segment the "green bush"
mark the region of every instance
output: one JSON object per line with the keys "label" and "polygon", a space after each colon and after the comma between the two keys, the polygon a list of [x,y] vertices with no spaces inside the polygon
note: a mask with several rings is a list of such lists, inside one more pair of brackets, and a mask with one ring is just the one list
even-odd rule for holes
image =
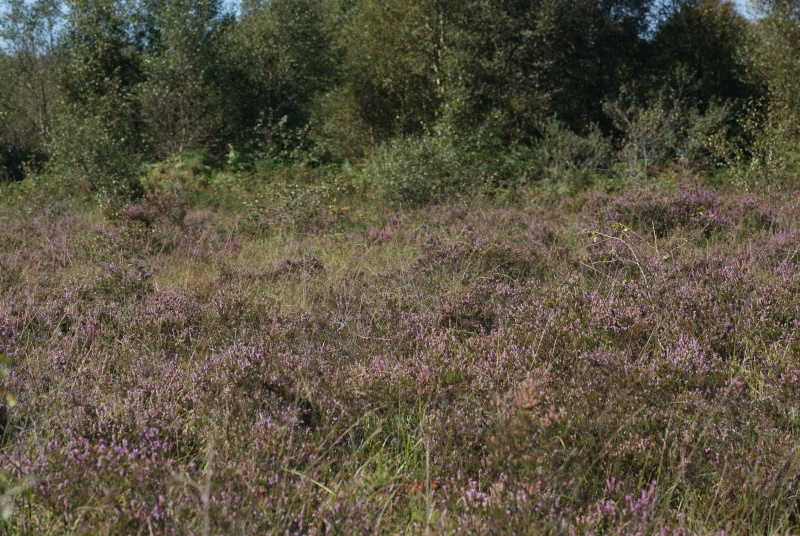
{"label": "green bush", "polygon": [[378,147],[365,164],[365,173],[372,181],[378,194],[389,202],[415,206],[438,203],[464,194],[481,183],[486,174],[484,165],[477,162],[476,155],[459,148],[449,139],[443,136],[422,136],[393,141]]}
{"label": "green bush", "polygon": [[630,176],[647,175],[650,167],[664,164],[673,159],[683,165],[697,168],[707,167],[712,160],[711,140],[726,136],[726,129],[731,117],[729,106],[713,102],[703,111],[679,98],[671,98],[661,95],[643,105],[633,102],[624,102],[624,98],[606,105],[606,112],[617,130],[622,133],[622,141],[618,157],[627,167]]}
{"label": "green bush", "polygon": [[25,177],[22,181],[0,182],[0,213],[6,216],[16,218],[39,214],[51,207],[65,207],[74,203],[75,188],[68,178],[56,173],[49,172],[46,167],[43,171],[34,167],[25,169]]}
{"label": "green bush", "polygon": [[554,118],[541,125],[542,136],[531,146],[503,143],[488,125],[464,139],[444,134],[416,137],[384,144],[374,151],[365,166],[365,174],[371,180],[379,196],[393,203],[415,206],[434,204],[479,194],[487,195],[493,198],[504,197],[526,184],[547,182],[571,189],[581,189],[594,182],[595,178],[610,168],[613,162],[613,149],[610,141],[594,126],[585,137],[577,134]]}
{"label": "green bush", "polygon": [[325,232],[347,222],[351,209],[351,203],[360,198],[365,188],[360,175],[347,166],[318,167],[295,165],[261,169],[264,174],[257,176],[260,184],[254,184],[245,198],[243,210],[243,224],[248,231],[255,234],[269,234],[277,230],[309,232]]}
{"label": "green bush", "polygon": [[49,146],[52,157],[52,171],[69,179],[78,191],[101,196],[108,195],[132,198],[141,194],[141,186],[138,178],[142,169],[142,158],[137,146],[134,133],[127,121],[114,118],[111,112],[115,105],[121,107],[130,106],[129,102],[109,97],[97,106],[105,113],[98,113],[94,110],[85,110],[74,107],[69,114],[61,117]]}
{"label": "green bush", "polygon": [[194,151],[185,153],[179,153],[163,161],[150,166],[145,176],[141,179],[144,187],[149,190],[165,189],[183,197],[190,197],[209,188],[215,169],[213,159],[206,153],[202,151]]}
{"label": "green bush", "polygon": [[717,136],[711,139],[710,148],[719,165],[723,167],[736,185],[747,191],[763,189],[774,190],[797,188],[797,178],[800,171],[800,151],[797,144],[796,122],[791,111],[784,107],[771,103],[765,107],[759,103],[750,103],[737,120],[737,136],[729,137]]}
{"label": "green bush", "polygon": [[535,145],[533,151],[540,178],[555,183],[564,183],[572,187],[584,187],[593,182],[594,177],[611,167],[613,154],[610,140],[604,137],[597,127],[593,126],[585,137],[574,132],[554,117],[541,125],[542,136]]}

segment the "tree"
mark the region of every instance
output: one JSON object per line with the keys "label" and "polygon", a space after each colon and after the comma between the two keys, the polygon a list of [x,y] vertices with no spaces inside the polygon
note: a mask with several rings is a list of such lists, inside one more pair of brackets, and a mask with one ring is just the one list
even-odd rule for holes
{"label": "tree", "polygon": [[236,143],[263,151],[280,153],[285,156],[302,149],[307,138],[314,102],[321,93],[328,90],[333,82],[337,63],[332,48],[331,29],[328,23],[328,3],[324,0],[250,0],[243,3],[241,20],[227,32],[224,41],[226,92],[229,96],[226,114],[237,127],[230,137]]}
{"label": "tree", "polygon": [[27,163],[40,163],[45,158],[44,151],[45,145],[51,134],[57,90],[53,74],[55,53],[57,41],[57,28],[61,19],[61,4],[56,0],[38,0],[31,2],[20,0],[7,0],[6,9],[0,19],[0,38],[5,48],[5,53],[0,54],[0,72],[4,73],[0,81],[0,98],[3,102],[5,116],[0,125],[0,150],[6,170],[5,176],[19,180],[23,177],[23,166]]}
{"label": "tree", "polygon": [[781,109],[788,119],[796,121],[800,118],[800,49],[797,45],[800,41],[800,3],[796,0],[759,0],[758,4],[764,16],[753,25],[755,40],[750,56],[754,72],[766,85],[772,109]]}
{"label": "tree", "polygon": [[800,3],[796,0],[758,0],[753,3],[760,9],[762,17],[750,26],[752,37],[748,42],[748,59],[752,77],[764,86],[763,96],[752,105],[743,119],[741,140],[733,150],[732,166],[748,187],[797,187],[797,178],[800,171],[800,151],[797,146],[800,141],[800,47]]}
{"label": "tree", "polygon": [[375,144],[393,137],[399,138],[432,132],[441,113],[449,77],[446,64],[450,38],[451,18],[460,8],[459,3],[451,0],[361,0],[347,11],[341,30],[337,35],[337,44],[342,56],[342,84],[323,99],[323,110],[328,138],[338,142],[346,156],[362,156]]}
{"label": "tree", "polygon": [[218,0],[166,0],[148,7],[156,12],[140,11],[139,17],[149,15],[150,25],[143,27],[146,47],[142,71],[144,81],[138,89],[146,142],[157,159],[192,149],[213,147],[220,143],[220,131],[222,122],[221,103],[221,91],[218,81],[219,62],[217,44],[220,25],[224,22]]}
{"label": "tree", "polygon": [[602,101],[617,92],[620,84],[636,68],[641,38],[649,5],[647,1],[599,2],[588,0],[499,0],[491,1],[471,0],[457,19],[452,70],[459,75],[448,105],[459,130],[492,118],[502,123],[507,140],[524,140],[539,134],[539,127],[546,118],[555,115],[575,131],[587,132],[593,123],[603,121]]}
{"label": "tree", "polygon": [[[675,89],[685,94],[683,98],[690,98],[704,110],[713,101],[743,101],[756,95],[755,89],[748,81],[747,67],[743,52],[747,30],[747,21],[738,14],[730,1],[716,0],[690,0],[679,3],[676,10],[665,19],[658,29],[653,42],[654,56],[652,63],[656,68],[658,73],[656,77],[660,84],[672,85]],[[675,73],[680,73],[680,79],[675,79]]]}
{"label": "tree", "polygon": [[58,124],[50,147],[62,172],[85,182],[91,192],[103,191],[127,195],[135,190],[141,155],[141,143],[139,117],[136,98],[137,87],[142,81],[141,53],[132,33],[132,7],[119,0],[69,0],[64,41],[59,50],[58,75],[63,98]]}

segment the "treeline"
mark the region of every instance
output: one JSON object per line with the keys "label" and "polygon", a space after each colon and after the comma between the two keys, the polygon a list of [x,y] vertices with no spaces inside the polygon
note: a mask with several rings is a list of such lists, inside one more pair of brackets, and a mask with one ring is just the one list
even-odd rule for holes
{"label": "treeline", "polygon": [[198,150],[235,169],[253,169],[258,162],[301,163],[311,166],[360,162],[378,178],[387,193],[403,200],[425,202],[441,194],[478,183],[504,184],[545,180],[580,185],[603,173],[643,175],[670,164],[725,173],[749,186],[786,184],[800,168],[797,147],[800,136],[800,2],[781,0],[760,0],[758,20],[749,22],[726,0],[246,0],[236,12],[227,11],[219,0],[4,0],[0,23],[0,180],[15,181],[47,169],[92,192],[135,194],[143,165]]}

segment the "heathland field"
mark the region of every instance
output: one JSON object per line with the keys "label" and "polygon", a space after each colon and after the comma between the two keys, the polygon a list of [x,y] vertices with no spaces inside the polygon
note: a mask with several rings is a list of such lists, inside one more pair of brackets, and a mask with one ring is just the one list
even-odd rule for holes
{"label": "heathland field", "polygon": [[26,198],[22,188],[9,188],[0,215],[0,353],[5,354],[7,400],[2,413],[3,532],[15,534],[367,534],[379,533],[734,534],[797,533],[800,529],[800,338],[800,197],[796,193],[744,194],[687,179],[623,185],[611,193],[594,187],[572,196],[530,194],[508,203],[488,198],[405,209],[371,200],[369,193],[324,197],[335,186],[306,186],[300,193],[262,196],[233,210],[186,202],[162,189],[116,206]]}
{"label": "heathland field", "polygon": [[754,535],[800,534],[800,0],[657,0],[0,0],[0,535],[349,535],[353,534]]}

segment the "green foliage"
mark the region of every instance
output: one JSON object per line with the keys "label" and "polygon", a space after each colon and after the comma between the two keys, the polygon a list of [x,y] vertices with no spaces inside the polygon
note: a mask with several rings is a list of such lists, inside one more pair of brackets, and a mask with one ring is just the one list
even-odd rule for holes
{"label": "green foliage", "polygon": [[217,80],[219,59],[217,47],[220,4],[217,0],[172,0],[159,3],[154,14],[153,40],[148,45],[143,68],[144,81],[137,90],[147,145],[155,156],[161,159],[189,150],[213,146],[218,143],[223,121],[221,89]]}
{"label": "green foliage", "polygon": [[764,11],[764,16],[753,25],[754,42],[749,54],[754,72],[767,86],[770,101],[776,109],[790,121],[796,122],[793,130],[798,131],[797,120],[800,115],[800,51],[797,46],[800,35],[800,17],[796,2],[784,0],[761,0],[757,2]]}
{"label": "green foliage", "polygon": [[576,133],[555,118],[539,124],[540,136],[530,148],[524,145],[506,146],[497,130],[502,121],[490,121],[472,135],[461,138],[446,132],[387,143],[376,150],[365,164],[365,174],[372,182],[378,194],[393,203],[414,206],[440,203],[482,194],[492,197],[507,196],[523,186],[542,182],[556,186],[562,190],[580,190],[592,184],[595,178],[609,171],[613,162],[613,150],[611,140],[603,135],[597,127],[592,127],[585,136]]}
{"label": "green foliage", "polygon": [[486,169],[480,161],[471,154],[456,146],[450,137],[431,135],[392,141],[377,148],[365,165],[364,173],[373,183],[378,194],[391,202],[404,205],[417,206],[441,202],[462,195],[470,194],[469,190],[481,184],[486,174]]}
{"label": "green foliage", "polygon": [[[138,150],[137,132],[129,120],[133,114],[130,110],[134,105],[131,96],[111,94],[94,100],[90,108],[72,104],[60,118],[49,146],[53,159],[53,172],[69,177],[77,188],[91,194],[104,195],[136,196],[140,191],[138,180],[142,164],[141,154]],[[120,117],[113,118],[115,113],[119,113]]]}
{"label": "green foliage", "polygon": [[545,122],[542,126],[542,134],[534,149],[535,158],[541,174],[540,178],[553,183],[563,183],[572,188],[581,188],[591,184],[596,176],[609,170],[613,159],[612,143],[595,127],[591,128],[586,136],[578,135],[555,118]]}
{"label": "green foliage", "polygon": [[138,191],[136,177],[140,168],[141,148],[141,133],[138,127],[136,89],[142,78],[141,56],[129,31],[132,17],[127,5],[113,0],[71,0],[65,37],[59,68],[59,75],[64,101],[60,116],[51,140],[50,148],[59,171],[86,185],[88,192],[128,196],[133,195]]}
{"label": "green foliage", "polygon": [[0,71],[3,75],[0,79],[0,180],[22,180],[27,165],[37,169],[46,159],[44,145],[50,134],[54,118],[56,98],[56,87],[54,73],[55,48],[57,41],[57,27],[61,20],[60,5],[57,0],[38,0],[31,2],[19,0],[7,0],[0,16],[0,41],[9,54],[0,51]]}
{"label": "green foliage", "polygon": [[[114,0],[71,0],[68,4],[69,12],[65,33],[60,66],[60,82],[67,102],[91,107],[95,99],[122,94],[142,81],[141,57],[130,31],[132,15],[127,4]],[[110,116],[125,116],[121,113],[113,115],[112,110],[100,110]]]}
{"label": "green foliage", "polygon": [[800,18],[796,2],[784,0],[761,0],[755,3],[762,11],[763,16],[752,27],[753,40],[750,44],[749,56],[754,74],[766,88],[766,98],[747,109],[740,121],[740,134],[735,140],[728,140],[728,145],[722,150],[724,163],[730,166],[732,173],[740,183],[749,188],[763,187],[785,189],[798,187],[797,177],[800,172],[800,152],[798,148],[800,137],[800,52],[796,44],[800,38]]}
{"label": "green foliage", "polygon": [[442,98],[445,73],[443,64],[447,45],[447,22],[444,17],[457,10],[445,0],[392,0],[388,1],[362,0],[354,10],[342,35],[342,46],[345,51],[346,85],[358,106],[359,115],[369,127],[372,137],[379,142],[391,136],[405,137],[430,132],[437,115]]}
{"label": "green foliage", "polygon": [[0,182],[0,213],[10,217],[26,217],[32,214],[41,214],[49,207],[60,206],[71,202],[75,189],[69,178],[61,174],[52,172],[47,167],[42,170],[31,169],[26,172],[24,181]]}
{"label": "green foliage", "polygon": [[191,204],[209,207],[229,207],[241,205],[241,199],[248,199],[252,194],[254,179],[247,174],[229,170],[231,163],[235,164],[236,154],[230,156],[227,167],[221,159],[206,151],[197,150],[174,155],[163,161],[147,166],[145,172],[141,178],[141,185],[148,194],[156,195],[166,192],[176,198]]}
{"label": "green foliage", "polygon": [[726,131],[731,115],[728,106],[713,102],[709,103],[704,113],[692,105],[690,99],[683,100],[678,96],[668,97],[662,93],[644,105],[631,101],[629,97],[624,97],[615,102],[607,103],[606,112],[616,129],[623,134],[620,152],[621,159],[627,167],[630,176],[647,175],[650,167],[662,165],[673,160],[684,166],[705,167],[712,163],[712,139],[725,139]]}
{"label": "green foliage", "polygon": [[167,190],[185,199],[194,197],[199,193],[209,188],[212,176],[217,172],[213,161],[206,152],[197,152],[177,154],[166,160],[152,165],[141,179],[142,185],[146,190]]}
{"label": "green foliage", "polygon": [[720,165],[725,167],[727,173],[738,187],[748,191],[763,189],[771,190],[793,189],[797,187],[797,177],[800,172],[800,151],[798,147],[792,112],[786,108],[764,107],[763,103],[751,102],[738,120],[737,136],[733,137],[715,136],[712,140],[711,148]]}
{"label": "green foliage", "polygon": [[317,103],[316,114],[319,119],[319,128],[315,140],[322,150],[344,159],[362,159],[369,154],[375,143],[374,130],[363,115],[357,98],[351,89],[347,87],[340,87],[321,96]]}
{"label": "green foliage", "polygon": [[[753,184],[788,180],[794,166],[793,143],[800,139],[800,101],[797,97],[797,14],[792,1],[760,0],[765,17],[750,22],[723,0],[575,0],[495,0],[246,0],[238,13],[226,12],[221,0],[10,0],[0,18],[0,103],[0,178],[19,181],[28,169],[38,172],[46,165],[87,193],[129,196],[141,193],[137,181],[148,163],[182,162],[182,155],[202,151],[220,160],[230,153],[229,171],[253,172],[259,162],[316,166],[365,160],[380,192],[398,202],[421,204],[458,196],[478,188],[493,195],[539,179],[573,189],[584,186],[614,169],[627,168],[627,175],[640,176],[670,163],[710,171],[711,162],[742,169],[768,169],[769,178],[746,179]],[[172,169],[170,179],[147,177],[146,181],[176,191],[209,193],[216,189]],[[749,100],[763,102],[765,133],[746,126]]]}
{"label": "green foliage", "polygon": [[459,130],[473,128],[488,117],[501,116],[506,124],[506,139],[527,140],[537,135],[540,123],[555,114],[568,126],[578,132],[587,131],[593,123],[603,120],[602,101],[615,93],[626,72],[635,70],[640,41],[638,35],[648,2],[608,2],[540,0],[535,2],[504,1],[487,3],[476,0],[468,3],[458,17],[454,37],[454,49],[450,57],[452,87],[448,95],[448,115]]}
{"label": "green foliage", "polygon": [[307,149],[312,104],[320,93],[329,88],[334,76],[335,59],[333,53],[330,32],[326,18],[327,3],[320,0],[277,0],[271,1],[253,0],[243,3],[241,19],[221,36],[222,73],[225,85],[223,104],[228,125],[228,138],[234,143],[249,150],[254,150],[264,155],[296,158],[298,153]]}
{"label": "green foliage", "polygon": [[[732,3],[720,0],[692,0],[679,2],[679,6],[659,27],[652,44],[654,57],[652,64],[657,71],[656,77],[659,84],[680,92],[683,98],[690,98],[703,109],[715,101],[741,101],[755,96],[757,91],[747,71],[747,63],[744,51],[747,44],[747,23],[743,16],[737,13]],[[672,75],[677,71],[683,73],[679,78]]]}
{"label": "green foliage", "polygon": [[347,167],[314,168],[302,165],[288,167],[279,165],[268,170],[262,170],[268,174],[263,178],[268,182],[259,184],[248,193],[245,203],[244,219],[245,227],[251,232],[257,234],[270,234],[277,231],[319,232],[338,227],[342,223],[347,221],[351,210],[350,200],[358,198],[365,188],[360,175]]}

